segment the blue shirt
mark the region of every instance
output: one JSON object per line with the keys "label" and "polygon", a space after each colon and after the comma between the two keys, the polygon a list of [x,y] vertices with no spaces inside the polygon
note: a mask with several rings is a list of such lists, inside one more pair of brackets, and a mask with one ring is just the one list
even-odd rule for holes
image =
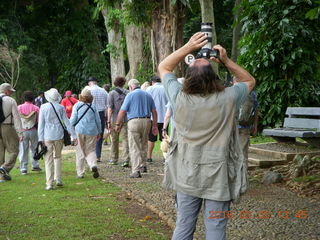
{"label": "blue shirt", "polygon": [[151,111],[156,109],[154,102],[151,96],[151,95],[144,91],[139,88],[136,88],[136,89],[129,93],[126,97],[122,105],[120,110],[123,110],[127,112],[127,116],[128,120],[135,118],[142,117],[151,117]]}
{"label": "blue shirt", "polygon": [[157,122],[159,123],[163,123],[166,111],[166,105],[168,102],[167,98],[166,97],[164,88],[162,84],[160,83],[155,83],[155,84],[148,88],[147,88],[146,92],[150,94],[152,97],[154,101],[156,107],[157,113],[158,119],[157,117]]}
{"label": "blue shirt", "polygon": [[[84,102],[79,101],[74,105],[71,116],[70,121],[72,125],[76,124],[77,121],[81,118],[81,120],[79,121],[75,127],[75,131],[83,135],[94,136],[99,134],[102,132],[101,127],[101,123],[98,111],[94,105],[91,105],[91,109],[89,109],[88,108],[88,105],[83,103]],[[84,114],[85,112],[85,114],[82,118],[80,117]],[[87,108],[88,110],[87,112],[86,113]]]}

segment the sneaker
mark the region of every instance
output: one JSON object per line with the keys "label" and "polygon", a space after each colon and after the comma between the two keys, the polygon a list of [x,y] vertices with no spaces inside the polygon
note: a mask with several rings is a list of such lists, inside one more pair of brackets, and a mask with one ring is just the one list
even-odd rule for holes
{"label": "sneaker", "polygon": [[43,170],[39,167],[35,167],[31,169],[33,170],[31,171],[38,171],[39,172]]}
{"label": "sneaker", "polygon": [[132,173],[128,176],[131,178],[141,178],[141,175],[139,171]]}
{"label": "sneaker", "polygon": [[145,166],[143,166],[139,168],[141,173],[147,173],[147,167]]}
{"label": "sneaker", "polygon": [[78,174],[77,178],[81,179],[85,177],[82,175],[79,176]]}
{"label": "sneaker", "polygon": [[101,162],[101,159],[99,158],[97,158],[97,162]]}
{"label": "sneaker", "polygon": [[12,179],[9,174],[7,170],[5,169],[6,168],[0,167],[0,173],[4,174],[3,175],[4,180],[10,181]]}
{"label": "sneaker", "polygon": [[148,158],[147,161],[147,162],[152,163],[153,162],[152,158]]}
{"label": "sneaker", "polygon": [[127,168],[129,167],[129,162],[124,162],[124,164],[123,162],[121,166]]}
{"label": "sneaker", "polygon": [[95,167],[91,167],[93,168],[91,169],[93,173],[93,177],[96,178],[98,178],[100,176],[98,170],[96,166],[93,166]]}
{"label": "sneaker", "polygon": [[118,165],[118,162],[116,161],[110,160],[108,161],[109,165]]}
{"label": "sneaker", "polygon": [[26,175],[27,174],[27,170],[21,170],[21,175]]}
{"label": "sneaker", "polygon": [[57,180],[56,182],[56,186],[60,186],[59,187],[63,186],[63,184],[61,180]]}
{"label": "sneaker", "polygon": [[45,189],[46,190],[53,190],[53,186],[51,185],[47,185]]}

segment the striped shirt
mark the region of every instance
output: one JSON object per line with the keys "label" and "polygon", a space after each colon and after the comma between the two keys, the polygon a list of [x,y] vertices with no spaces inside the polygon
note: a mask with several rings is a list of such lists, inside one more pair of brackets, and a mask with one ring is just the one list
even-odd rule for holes
{"label": "striped shirt", "polygon": [[96,85],[94,85],[90,87],[90,90],[93,97],[93,101],[92,103],[96,108],[98,112],[105,111],[106,111],[108,104],[108,93],[102,88]]}

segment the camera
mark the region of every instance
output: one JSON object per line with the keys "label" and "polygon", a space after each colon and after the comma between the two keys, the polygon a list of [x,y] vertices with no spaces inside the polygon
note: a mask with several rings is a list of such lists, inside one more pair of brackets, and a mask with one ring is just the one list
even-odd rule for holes
{"label": "camera", "polygon": [[205,33],[207,36],[207,40],[208,40],[207,44],[203,46],[196,56],[196,59],[201,58],[205,58],[209,59],[212,57],[218,58],[219,56],[219,51],[215,49],[212,49],[212,23],[201,23],[201,32]]}

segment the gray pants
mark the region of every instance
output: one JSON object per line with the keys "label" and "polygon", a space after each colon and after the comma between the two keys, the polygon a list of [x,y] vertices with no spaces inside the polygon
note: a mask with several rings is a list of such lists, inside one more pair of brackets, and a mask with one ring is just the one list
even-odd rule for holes
{"label": "gray pants", "polygon": [[39,162],[34,160],[33,158],[38,141],[37,129],[31,129],[33,130],[25,131],[23,133],[23,141],[20,142],[19,147],[20,170],[21,171],[25,170],[26,172],[28,169],[29,151],[30,149],[30,159],[32,159],[32,168],[38,168],[39,166]]}
{"label": "gray pants", "polygon": [[[204,220],[206,232],[206,240],[222,240],[226,239],[226,228],[228,219],[224,217],[223,212],[225,213],[229,211],[230,201],[217,201],[205,199],[200,198],[192,196],[179,192],[177,192],[176,199],[177,216],[176,225],[172,238],[172,240],[192,240],[194,231],[195,231],[198,215],[202,205],[202,202],[204,202]],[[222,213],[220,218],[216,218],[218,212]]]}

